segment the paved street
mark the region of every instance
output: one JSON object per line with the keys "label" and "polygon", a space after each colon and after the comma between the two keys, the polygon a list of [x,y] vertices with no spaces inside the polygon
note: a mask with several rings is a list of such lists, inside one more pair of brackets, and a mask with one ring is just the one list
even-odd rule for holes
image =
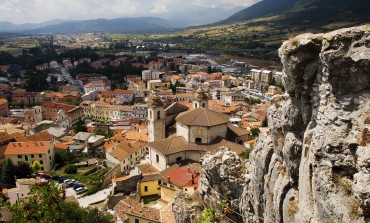
{"label": "paved street", "polygon": [[87,207],[92,204],[104,201],[110,193],[111,189],[112,188],[107,188],[102,190],[101,190],[96,193],[92,195],[87,196],[80,198],[78,198],[78,201],[81,207]]}

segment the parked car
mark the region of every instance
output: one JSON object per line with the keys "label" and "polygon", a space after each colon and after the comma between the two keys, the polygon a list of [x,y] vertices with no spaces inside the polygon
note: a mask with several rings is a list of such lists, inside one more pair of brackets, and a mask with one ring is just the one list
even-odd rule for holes
{"label": "parked car", "polygon": [[66,181],[65,179],[63,183],[66,188],[72,187],[73,185],[76,181],[73,179],[66,179]]}
{"label": "parked car", "polygon": [[58,180],[59,183],[65,183],[63,182],[67,179],[64,177],[60,177]]}
{"label": "parked car", "polygon": [[51,175],[51,179],[57,181],[59,181],[60,178],[62,178],[62,176],[56,175],[52,176]]}
{"label": "parked car", "polygon": [[87,188],[85,187],[80,187],[75,190],[76,192],[76,194],[81,194],[87,191]]}
{"label": "parked car", "polygon": [[75,190],[81,187],[85,187],[84,186],[83,184],[75,183],[73,185],[73,189]]}
{"label": "parked car", "polygon": [[39,176],[40,178],[49,179],[51,178],[51,176],[45,173],[39,173]]}

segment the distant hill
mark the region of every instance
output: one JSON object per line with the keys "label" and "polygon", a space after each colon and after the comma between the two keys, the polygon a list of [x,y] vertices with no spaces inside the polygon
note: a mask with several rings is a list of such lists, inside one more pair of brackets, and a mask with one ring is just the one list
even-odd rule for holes
{"label": "distant hill", "polygon": [[301,23],[311,23],[311,25],[320,24],[327,24],[333,22],[369,21],[370,16],[370,1],[366,0],[264,0],[236,13],[228,18],[217,23],[218,25],[249,20],[271,16],[279,16],[280,22],[286,23],[294,25]]}
{"label": "distant hill", "polygon": [[44,33],[81,33],[94,32],[117,33],[139,33],[158,32],[171,31],[175,29],[176,25],[169,21],[161,18],[155,17],[144,17],[132,18],[126,17],[128,18],[106,19],[100,19],[77,21],[63,21],[52,23],[42,23],[45,25],[37,24],[27,24],[17,25],[7,22],[0,22],[0,32],[9,32],[14,31],[14,32],[31,34]]}
{"label": "distant hill", "polygon": [[38,23],[34,23],[16,24],[7,21],[3,22],[0,22],[0,32],[9,32],[18,31],[22,30],[35,29],[43,27],[50,25],[54,25],[59,24],[64,22],[73,21],[71,20],[65,20],[59,19],[55,19],[53,20],[49,20],[44,22]]}

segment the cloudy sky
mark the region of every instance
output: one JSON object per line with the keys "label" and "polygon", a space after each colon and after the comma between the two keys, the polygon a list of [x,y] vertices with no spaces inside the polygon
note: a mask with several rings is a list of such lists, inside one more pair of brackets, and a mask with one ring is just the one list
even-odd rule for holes
{"label": "cloudy sky", "polygon": [[32,23],[45,21],[57,18],[64,19],[81,19],[104,18],[114,18],[128,16],[132,17],[153,14],[158,14],[172,12],[183,12],[187,10],[191,10],[195,7],[221,7],[229,9],[238,6],[249,6],[259,0],[0,0],[0,21],[9,21],[18,24],[32,22]]}

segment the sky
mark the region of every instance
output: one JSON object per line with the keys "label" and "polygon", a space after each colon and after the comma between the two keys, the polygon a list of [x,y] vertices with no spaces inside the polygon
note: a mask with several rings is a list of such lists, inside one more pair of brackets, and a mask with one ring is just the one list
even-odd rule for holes
{"label": "sky", "polygon": [[78,20],[100,18],[136,17],[151,14],[160,16],[161,13],[174,13],[182,11],[192,10],[195,7],[221,7],[229,9],[238,6],[248,7],[259,0],[0,0],[0,21],[9,21],[17,24],[26,23],[36,23],[54,19],[67,19]]}

